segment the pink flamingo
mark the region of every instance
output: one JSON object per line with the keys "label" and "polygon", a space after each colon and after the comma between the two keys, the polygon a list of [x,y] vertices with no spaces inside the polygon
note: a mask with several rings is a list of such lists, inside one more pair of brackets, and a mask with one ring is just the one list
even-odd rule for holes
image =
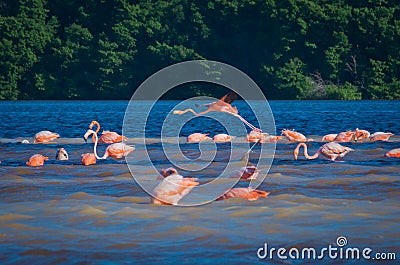
{"label": "pink flamingo", "polygon": [[190,143],[197,143],[203,141],[212,140],[212,138],[208,137],[207,134],[198,133],[194,133],[190,135],[187,138],[187,142]]}
{"label": "pink flamingo", "polygon": [[330,142],[334,141],[338,134],[328,134],[322,137],[322,141],[325,141]]}
{"label": "pink flamingo", "polygon": [[[105,143],[109,144],[121,142],[127,140],[127,137],[117,134],[119,133],[108,131],[103,131],[98,141],[98,143]],[[93,126],[97,126],[96,133],[98,133],[100,129],[100,125],[99,122],[95,121],[92,121],[89,127],[90,130],[91,128],[92,130]],[[92,141],[94,142],[94,134],[92,137]]]}
{"label": "pink flamingo", "polygon": [[290,130],[284,129],[283,131],[282,129],[282,134],[285,135],[288,140],[294,142],[302,142],[313,141],[312,139],[308,139],[302,134],[298,132],[293,131],[295,130]]}
{"label": "pink flamingo", "polygon": [[175,110],[174,109],[173,114],[181,115],[186,113],[189,112],[193,113],[196,116],[203,115],[209,112],[225,112],[230,114],[238,118],[253,130],[255,130],[262,131],[251,124],[241,116],[238,113],[238,112],[237,108],[232,106],[231,103],[236,99],[237,95],[233,92],[229,92],[229,93],[225,95],[219,100],[208,104],[204,104],[207,108],[208,109],[204,111],[199,113],[196,113],[193,109],[189,108],[185,110]]}
{"label": "pink flamingo", "polygon": [[81,155],[81,163],[86,166],[94,164],[96,164],[96,157],[94,153],[86,153]]}
{"label": "pink flamingo", "polygon": [[389,151],[384,155],[387,157],[393,157],[400,158],[400,148],[395,148],[397,149],[393,149]]}
{"label": "pink flamingo", "polygon": [[355,141],[356,139],[356,132],[354,131],[348,131],[344,132],[341,132],[335,137],[334,141],[337,142],[348,142]]}
{"label": "pink flamingo", "polygon": [[233,198],[238,198],[245,199],[250,201],[254,201],[259,199],[260,198],[267,198],[267,197],[270,193],[265,191],[253,189],[249,187],[245,188],[233,188],[228,191],[224,194],[215,200],[218,200],[216,201],[223,200]]}
{"label": "pink flamingo", "polygon": [[395,134],[393,134],[389,132],[386,133],[382,132],[376,132],[370,136],[370,140],[373,141],[388,141],[390,137],[394,135]]}
{"label": "pink flamingo", "polygon": [[154,195],[152,199],[152,203],[156,204],[177,205],[179,201],[189,193],[195,186],[199,185],[199,182],[197,182],[197,178],[185,178],[178,174],[177,170],[173,168],[167,168],[169,169],[162,170],[161,173],[164,178],[155,188],[153,191]]}
{"label": "pink flamingo", "polygon": [[36,154],[31,157],[30,158],[28,162],[26,162],[26,165],[31,167],[35,167],[42,166],[44,165],[44,161],[48,160],[49,158],[40,154]]}
{"label": "pink flamingo", "polygon": [[107,157],[111,157],[115,159],[120,159],[126,156],[130,153],[136,149],[133,146],[129,146],[123,143],[115,143],[108,146],[103,157],[99,157],[97,154],[97,149],[98,137],[96,132],[90,129],[85,133],[84,138],[86,142],[88,138],[91,134],[94,134],[95,138],[94,151],[95,157],[98,159],[106,159]]}
{"label": "pink flamingo", "polygon": [[45,143],[50,142],[60,137],[60,135],[56,133],[48,131],[41,131],[37,133],[36,133],[34,137],[34,143]]}
{"label": "pink flamingo", "polygon": [[214,136],[213,139],[214,142],[219,143],[231,142],[234,137],[227,134],[218,134]]}
{"label": "pink flamingo", "polygon": [[308,159],[315,159],[321,154],[326,157],[330,159],[331,161],[335,161],[338,157],[343,157],[349,152],[354,150],[348,147],[345,147],[335,142],[330,142],[321,146],[314,155],[310,156],[308,153],[307,149],[307,145],[304,143],[299,143],[293,152],[295,160],[297,160],[300,148],[304,146],[304,156]]}
{"label": "pink flamingo", "polygon": [[356,127],[355,134],[355,141],[360,141],[366,139],[370,137],[370,133],[369,132],[365,130],[361,130],[357,128]]}

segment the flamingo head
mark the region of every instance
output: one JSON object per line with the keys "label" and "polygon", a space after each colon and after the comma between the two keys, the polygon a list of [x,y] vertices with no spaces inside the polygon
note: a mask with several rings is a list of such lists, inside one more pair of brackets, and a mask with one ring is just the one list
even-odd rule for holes
{"label": "flamingo head", "polygon": [[89,128],[83,137],[86,143],[88,138],[91,134],[95,134],[96,133],[92,130],[90,129]]}
{"label": "flamingo head", "polygon": [[172,175],[178,175],[178,171],[174,168],[170,167],[171,168],[163,169],[162,169],[160,173],[161,173],[161,174],[164,178],[169,176]]}

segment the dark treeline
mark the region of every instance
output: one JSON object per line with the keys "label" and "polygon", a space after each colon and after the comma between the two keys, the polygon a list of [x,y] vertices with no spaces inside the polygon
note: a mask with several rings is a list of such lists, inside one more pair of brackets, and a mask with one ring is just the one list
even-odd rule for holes
{"label": "dark treeline", "polygon": [[[400,6],[398,0],[201,0],[197,1],[181,0],[134,1],[126,0],[0,0],[0,74],[0,99],[129,99],[135,88],[151,74],[175,62],[197,59],[208,59],[228,63],[245,72],[256,81],[270,99],[400,99]],[[178,93],[173,94],[174,99],[206,93],[194,84]]]}

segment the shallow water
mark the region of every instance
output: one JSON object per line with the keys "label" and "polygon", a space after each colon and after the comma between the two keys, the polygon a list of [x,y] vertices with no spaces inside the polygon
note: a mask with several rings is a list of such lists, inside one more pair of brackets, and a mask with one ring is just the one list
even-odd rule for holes
{"label": "shallow water", "polygon": [[[240,264],[312,264],[311,260],[259,260],[256,250],[266,243],[273,247],[311,247],[320,248],[334,245],[338,236],[347,237],[349,247],[372,248],[374,252],[396,252],[399,260],[400,214],[400,159],[383,157],[386,151],[400,147],[400,136],[394,136],[389,142],[344,143],[355,150],[338,162],[321,159],[306,161],[303,156],[297,161],[293,160],[292,151],[296,145],[285,140],[277,144],[275,159],[267,177],[259,188],[271,192],[268,198],[252,202],[235,199],[214,202],[196,207],[157,206],[150,204],[150,198],[133,179],[125,162],[108,159],[87,167],[80,165],[80,154],[92,151],[93,145],[83,141],[82,136],[91,120],[98,120],[105,129],[121,132],[127,101],[32,101],[0,102],[3,121],[0,125],[0,174],[1,178],[0,209],[0,264],[57,264],[86,262],[100,264],[140,263],[155,264]],[[400,101],[300,101],[272,101],[271,106],[278,131],[284,128],[295,129],[316,140],[308,144],[311,154],[319,148],[321,135],[357,128],[371,131],[388,131],[400,135]],[[171,165],[163,153],[163,148],[171,148],[172,138],[160,140],[160,118],[174,106],[175,101],[162,101],[155,107],[155,114],[150,118],[145,147],[140,139],[130,139],[128,143],[135,144],[136,161],[131,163],[141,175],[151,178],[153,174],[139,158],[148,152],[157,170]],[[208,118],[198,117],[181,130],[181,148],[187,157],[194,159],[199,155],[198,144],[185,144],[184,136],[199,131],[212,135],[226,131]],[[181,172],[199,178],[200,182],[211,181],[225,165],[231,152],[230,144],[219,144],[217,155],[209,167],[201,172]],[[42,129],[59,132],[63,137],[50,144],[20,144],[21,139],[32,141],[33,135]],[[24,163],[36,152],[51,157],[42,168],[27,168]],[[260,156],[260,146],[255,146],[249,160],[254,163],[260,160],[260,168],[266,167],[269,156]],[[70,161],[54,161],[56,149],[63,147],[69,152]],[[241,114],[254,124],[250,110],[241,102],[234,102]],[[326,264],[357,264],[355,260],[326,260]],[[239,134],[235,141],[240,147],[249,148]],[[100,145],[99,149],[102,154],[107,145]],[[240,182],[238,186],[246,186],[249,182]],[[394,260],[384,264],[396,264]]]}

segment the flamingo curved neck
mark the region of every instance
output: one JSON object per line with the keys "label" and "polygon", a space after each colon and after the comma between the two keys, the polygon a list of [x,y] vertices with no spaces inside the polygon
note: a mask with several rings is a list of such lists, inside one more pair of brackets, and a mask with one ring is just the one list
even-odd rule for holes
{"label": "flamingo curved neck", "polygon": [[94,121],[92,126],[90,126],[90,128],[91,130],[93,126],[97,126],[96,131],[94,132],[98,133],[100,130],[100,126],[99,122],[95,121]]}
{"label": "flamingo curved neck", "polygon": [[300,143],[296,149],[297,149],[298,152],[301,147],[305,148],[304,149],[304,155],[307,159],[311,160],[312,159],[316,159],[319,155],[319,149],[314,155],[310,156],[308,153],[308,149],[306,144],[304,143]]}
{"label": "flamingo curved neck", "polygon": [[95,138],[94,151],[95,157],[98,159],[106,159],[107,157],[107,150],[106,153],[102,156],[104,157],[99,157],[97,153],[97,149],[98,139],[97,133],[93,131],[93,134]]}

